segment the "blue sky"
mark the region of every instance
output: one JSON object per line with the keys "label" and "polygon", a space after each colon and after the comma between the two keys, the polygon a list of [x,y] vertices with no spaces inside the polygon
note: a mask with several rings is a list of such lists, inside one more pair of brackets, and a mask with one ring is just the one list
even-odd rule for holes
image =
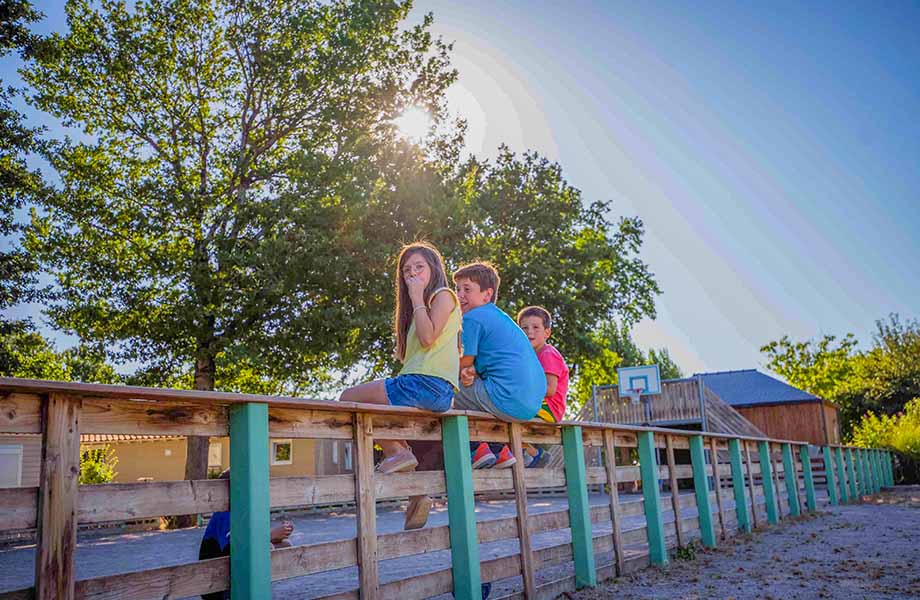
{"label": "blue sky", "polygon": [[[685,372],[763,367],[760,346],[787,333],[797,339],[851,331],[867,344],[876,319],[893,312],[917,318],[920,281],[914,274],[920,259],[920,125],[920,4],[915,3],[777,2],[756,3],[468,2],[417,1],[412,18],[434,11],[436,32],[455,42],[454,61],[461,79],[448,95],[453,109],[469,120],[468,151],[490,157],[503,141],[516,151],[534,149],[561,163],[568,181],[582,190],[586,199],[612,200],[614,215],[640,215],[649,231],[642,251],[661,285],[658,320],[641,322],[633,332],[641,346],[667,346]],[[49,17],[41,30],[62,29],[62,3],[36,3]],[[10,79],[10,60],[0,64],[0,77]]]}

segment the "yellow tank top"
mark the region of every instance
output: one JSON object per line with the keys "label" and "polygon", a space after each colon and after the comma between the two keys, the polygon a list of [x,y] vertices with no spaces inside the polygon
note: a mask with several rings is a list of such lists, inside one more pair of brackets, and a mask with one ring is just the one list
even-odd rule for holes
{"label": "yellow tank top", "polygon": [[432,345],[427,349],[423,348],[416,334],[416,329],[414,318],[408,331],[406,343],[406,351],[404,364],[399,374],[417,374],[433,376],[441,378],[453,385],[456,391],[459,375],[460,350],[458,341],[462,323],[462,317],[457,298],[453,291],[445,287],[434,291],[429,301],[429,309],[436,294],[446,291],[452,296],[455,304],[441,333]]}

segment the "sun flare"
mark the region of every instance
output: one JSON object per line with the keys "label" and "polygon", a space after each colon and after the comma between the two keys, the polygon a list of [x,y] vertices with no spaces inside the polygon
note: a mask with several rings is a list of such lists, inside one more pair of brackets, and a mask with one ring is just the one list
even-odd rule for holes
{"label": "sun flare", "polygon": [[394,122],[401,134],[409,140],[417,141],[425,138],[432,124],[432,119],[430,114],[425,109],[415,106],[411,106],[404,111]]}

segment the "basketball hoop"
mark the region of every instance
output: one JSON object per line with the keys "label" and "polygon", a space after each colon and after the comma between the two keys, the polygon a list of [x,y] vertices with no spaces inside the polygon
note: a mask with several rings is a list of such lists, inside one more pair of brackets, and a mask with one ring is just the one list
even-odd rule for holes
{"label": "basketball hoop", "polygon": [[629,389],[627,395],[630,399],[630,404],[636,405],[640,403],[642,393],[645,389],[640,387],[638,388],[633,388]]}

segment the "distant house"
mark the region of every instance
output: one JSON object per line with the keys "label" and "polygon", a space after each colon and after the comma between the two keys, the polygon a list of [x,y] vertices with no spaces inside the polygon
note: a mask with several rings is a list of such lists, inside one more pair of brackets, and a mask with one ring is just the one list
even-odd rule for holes
{"label": "distant house", "polygon": [[835,404],[753,369],[743,370],[706,373],[700,373],[705,387],[738,412],[757,428],[772,438],[803,441],[819,445],[840,443],[838,410]]}

